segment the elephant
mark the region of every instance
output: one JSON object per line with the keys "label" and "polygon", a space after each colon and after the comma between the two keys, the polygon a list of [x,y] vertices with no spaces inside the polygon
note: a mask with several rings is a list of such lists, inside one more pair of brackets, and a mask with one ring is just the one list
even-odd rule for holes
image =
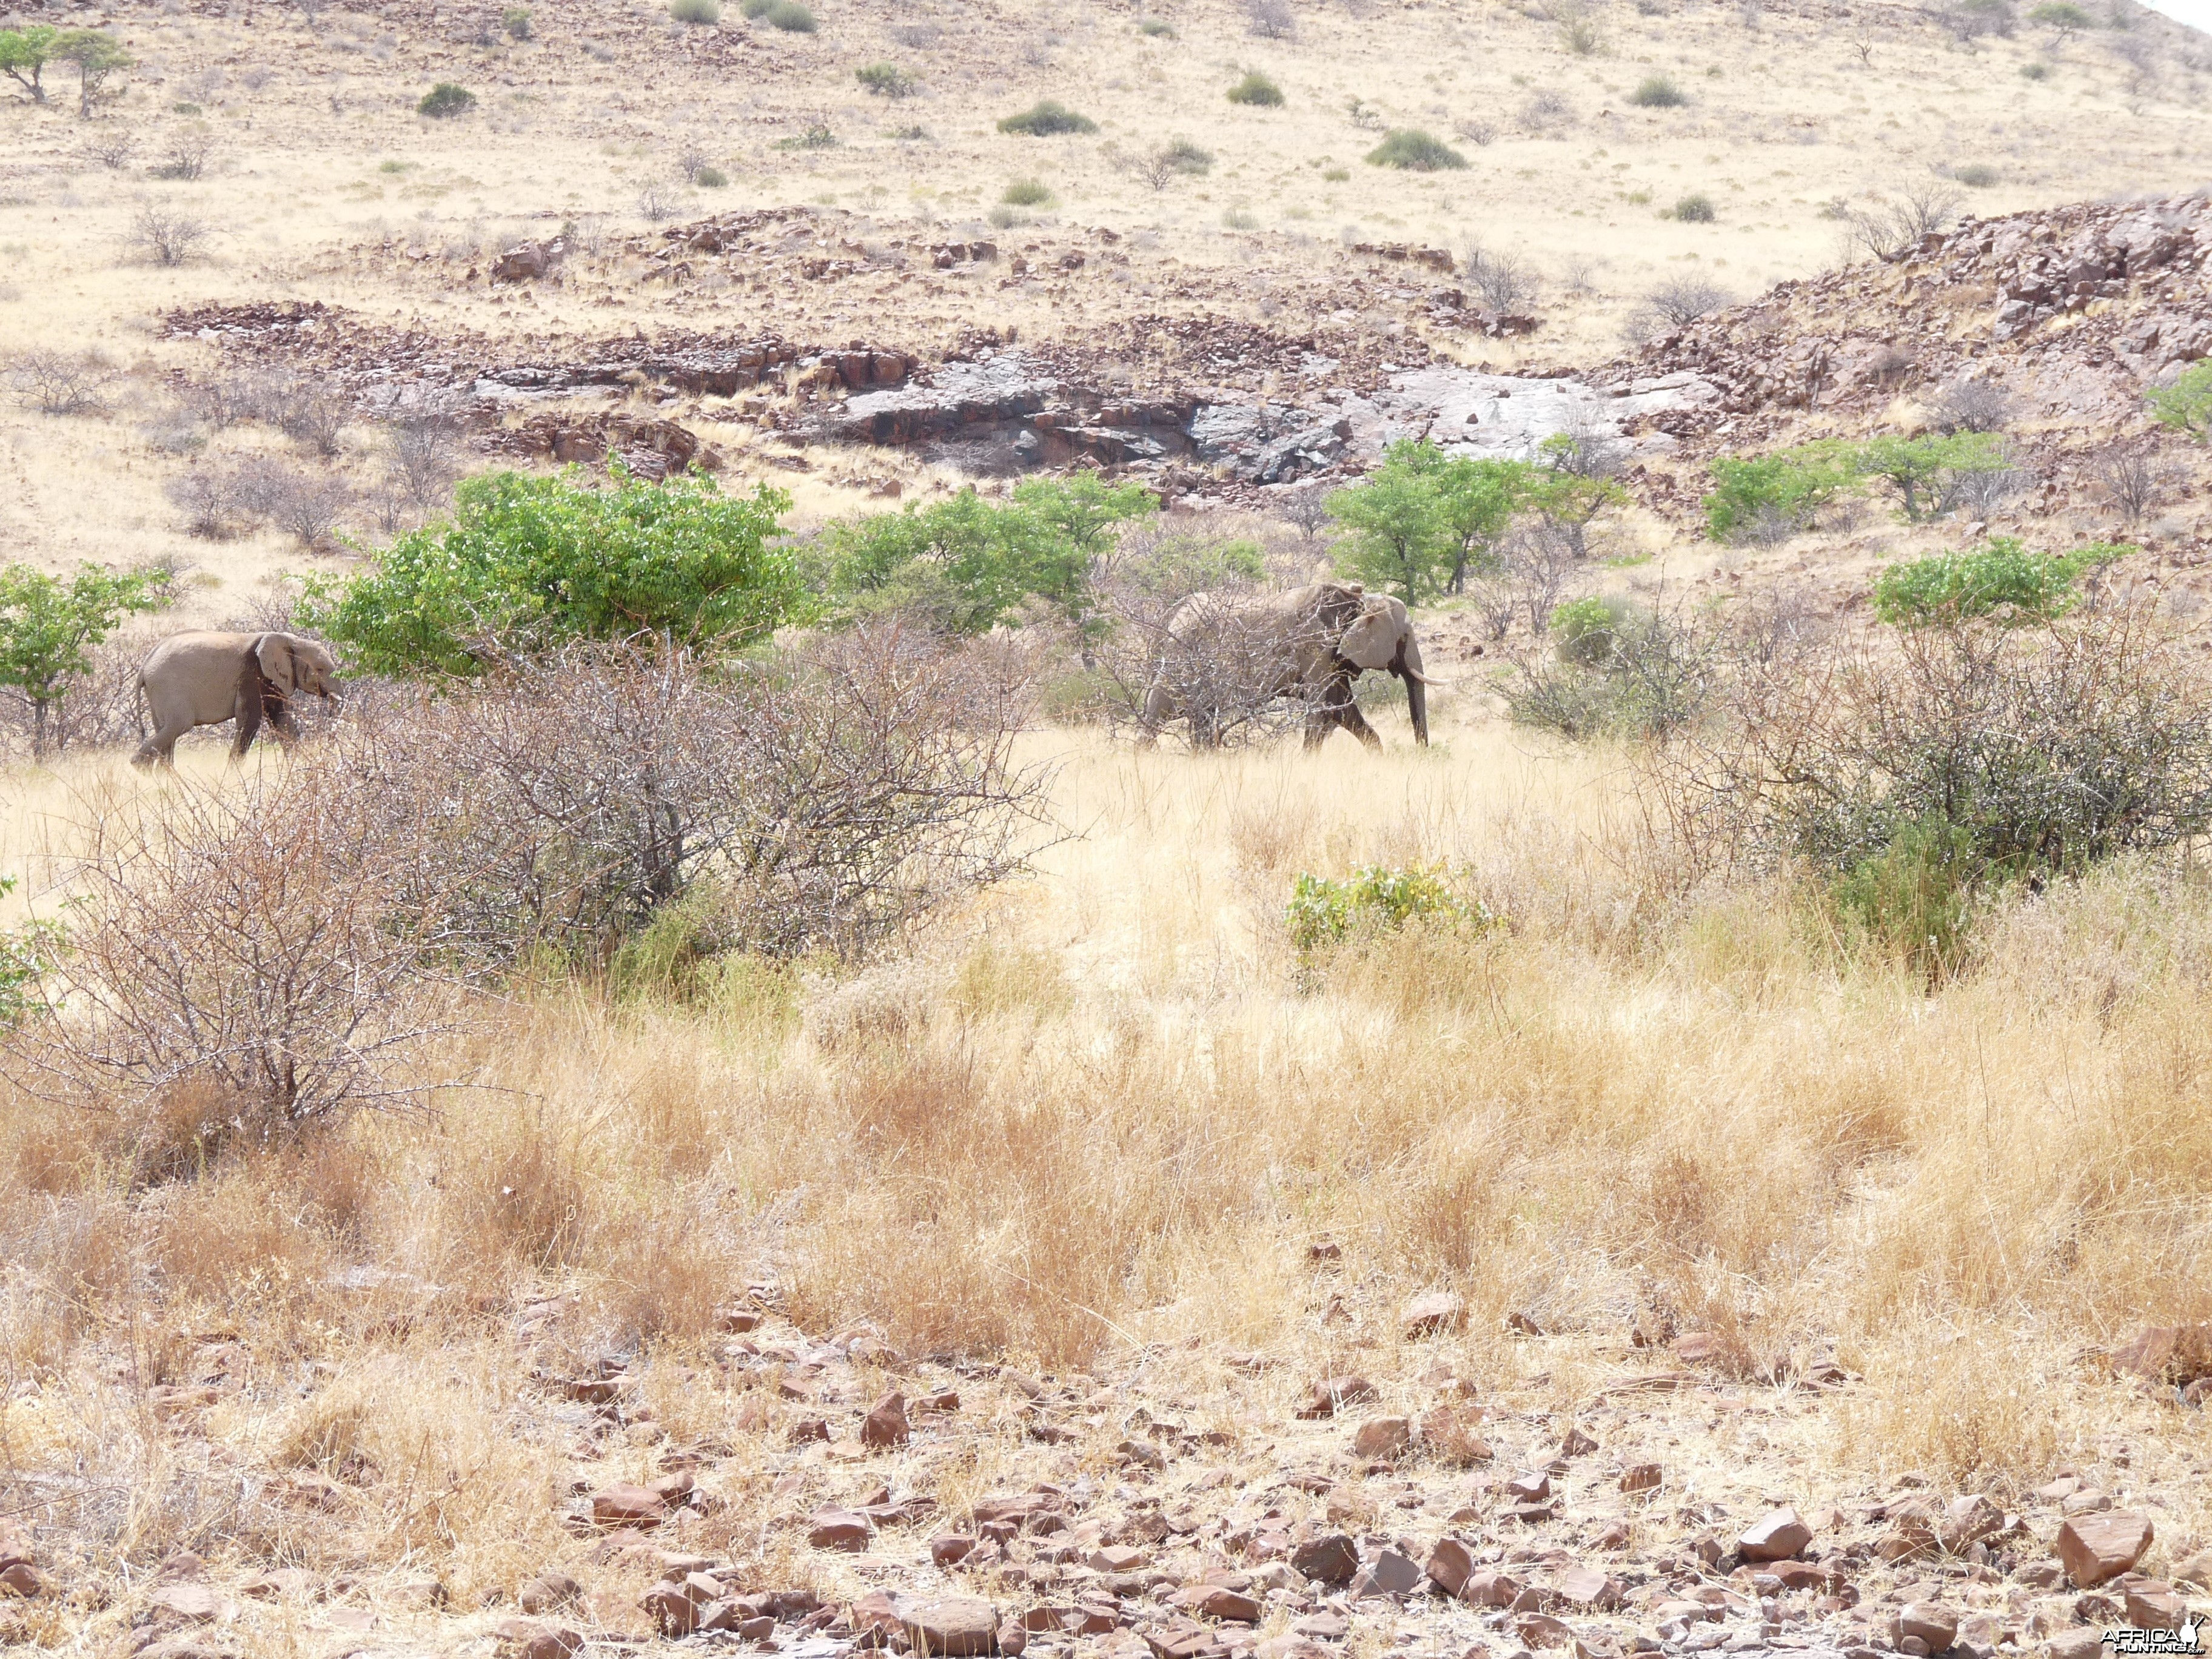
{"label": "elephant", "polygon": [[1199,592],[1184,600],[1171,612],[1145,704],[1143,726],[1152,733],[1178,715],[1190,720],[1193,743],[1203,748],[1218,744],[1226,726],[1255,715],[1277,697],[1300,701],[1306,708],[1304,747],[1313,749],[1340,725],[1371,749],[1382,744],[1354,702],[1352,684],[1365,670],[1385,670],[1405,682],[1416,742],[1428,744],[1425,692],[1430,684],[1405,604],[1392,596],[1367,594],[1361,584],[1319,583],[1277,592],[1229,596]]}
{"label": "elephant", "polygon": [[297,735],[290,703],[296,694],[308,691],[329,702],[339,695],[335,658],[325,646],[305,637],[283,632],[246,633],[196,631],[171,635],[157,645],[141,667],[137,684],[155,728],[133,757],[134,765],[173,764],[173,744],[194,727],[236,720],[233,759],[245,756],[264,720],[280,740],[288,744]]}

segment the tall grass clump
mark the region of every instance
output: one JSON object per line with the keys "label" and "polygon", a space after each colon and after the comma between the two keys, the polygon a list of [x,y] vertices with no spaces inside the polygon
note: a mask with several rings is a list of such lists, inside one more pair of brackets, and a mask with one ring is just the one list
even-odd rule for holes
{"label": "tall grass clump", "polygon": [[1365,158],[1369,164],[1396,169],[1425,172],[1464,169],[1468,164],[1462,155],[1427,133],[1415,129],[1394,129]]}

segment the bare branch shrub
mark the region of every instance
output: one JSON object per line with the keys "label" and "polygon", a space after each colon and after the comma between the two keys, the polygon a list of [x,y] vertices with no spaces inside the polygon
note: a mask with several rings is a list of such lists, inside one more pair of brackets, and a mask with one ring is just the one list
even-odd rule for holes
{"label": "bare branch shrub", "polygon": [[1728,718],[1691,731],[1648,763],[1649,798],[1697,869],[1763,868],[1796,858],[1832,874],[1886,853],[1911,826],[1940,826],[1981,869],[2026,877],[2075,872],[2123,849],[2170,847],[2212,828],[2212,690],[2191,661],[2188,641],[2158,623],[2154,603],[2124,595],[2038,629],[1975,624],[1861,636],[1838,650],[1778,653],[1762,663],[1744,653],[1727,691]]}
{"label": "bare branch shrub", "polygon": [[1287,0],[1245,0],[1244,9],[1249,32],[1256,36],[1272,40],[1290,40],[1297,33],[1296,15]]}
{"label": "bare branch shrub", "polygon": [[457,419],[443,410],[402,410],[387,418],[383,426],[387,469],[407,501],[428,508],[439,503],[461,472],[460,429]]}
{"label": "bare branch shrub", "polygon": [[1939,234],[1953,222],[1963,197],[1956,189],[1939,181],[1929,180],[1900,187],[1887,204],[1849,212],[1847,236],[1850,245],[1865,255],[1889,264],[1897,261],[1929,235]]}
{"label": "bare branch shrub", "polygon": [[163,206],[150,204],[142,207],[132,220],[129,241],[144,258],[161,266],[175,266],[189,260],[212,233],[204,222]]}
{"label": "bare branch shrub", "polygon": [[97,349],[74,352],[40,347],[17,355],[8,365],[8,380],[22,403],[43,414],[65,416],[99,412],[104,409],[103,395],[123,372]]}
{"label": "bare branch shrub", "polygon": [[871,623],[769,663],[712,671],[690,654],[651,647],[575,648],[540,662],[517,661],[486,684],[439,696],[398,693],[392,711],[350,743],[354,765],[382,793],[418,800],[430,831],[419,877],[446,898],[454,939],[495,969],[536,943],[599,957],[668,906],[692,899],[707,945],[795,956],[818,948],[854,955],[915,926],[940,904],[1019,872],[1046,817],[1047,772],[1016,764],[1012,744],[1026,716],[1027,668],[990,647],[953,647],[896,621]]}
{"label": "bare branch shrub", "polygon": [[239,532],[243,520],[252,515],[240,497],[234,469],[197,467],[165,484],[164,494],[185,515],[187,534],[210,540],[224,540]]}
{"label": "bare branch shrub", "polygon": [[334,474],[297,466],[276,457],[252,457],[237,465],[233,484],[240,507],[295,535],[306,548],[325,544],[337,524],[352,507],[352,492],[343,479]]}
{"label": "bare branch shrub", "polygon": [[674,216],[680,204],[680,198],[671,186],[658,181],[649,181],[641,190],[636,199],[639,214],[649,223],[659,223]]}
{"label": "bare branch shrub", "polygon": [[126,165],[136,149],[137,134],[127,126],[111,125],[94,128],[86,144],[86,155],[110,170],[119,170]]}
{"label": "bare branch shrub", "polygon": [[1523,131],[1534,134],[1546,133],[1576,118],[1573,106],[1562,94],[1553,88],[1539,88],[1530,94],[1522,105],[1518,119]]}
{"label": "bare branch shrub", "polygon": [[1284,493],[1281,498],[1281,515],[1285,520],[1299,530],[1304,539],[1310,542],[1315,539],[1322,527],[1330,521],[1326,503],[1329,491],[1325,485],[1308,485],[1296,488]]}
{"label": "bare branch shrub", "polygon": [[2012,413],[2012,398],[1999,384],[1974,375],[1961,375],[1946,383],[1929,398],[1926,406],[1932,423],[1943,434],[1999,431],[2009,422]]}
{"label": "bare branch shrub", "polygon": [[1692,274],[1668,279],[1650,290],[1628,317],[1625,329],[1632,340],[1642,341],[1684,327],[1734,302],[1731,293],[1711,279]]}
{"label": "bare branch shrub", "polygon": [[1103,604],[1115,626],[1097,657],[1107,690],[1103,708],[1109,723],[1154,739],[1171,726],[1182,726],[1194,749],[1218,749],[1268,743],[1303,726],[1307,712],[1303,687],[1286,676],[1285,662],[1297,642],[1283,639],[1276,618],[1255,613],[1238,602],[1258,592],[1249,586],[1222,584],[1199,593],[1129,583],[1109,588]]}
{"label": "bare branch shrub", "polygon": [[25,762],[64,750],[133,746],[143,738],[137,678],[144,643],[110,640],[90,652],[90,672],[68,678],[62,696],[45,706],[43,725],[34,704],[13,688],[0,692],[0,710],[5,710],[6,752],[12,760]]}
{"label": "bare branch shrub", "polygon": [[172,135],[159,161],[149,170],[150,177],[167,181],[196,181],[204,176],[210,149],[209,140],[205,132],[189,131]]}
{"label": "bare branch shrub", "polygon": [[1572,594],[1583,579],[1586,562],[1569,530],[1552,525],[1534,524],[1516,532],[1501,544],[1496,563],[1488,569],[1470,574],[1467,591],[1496,639],[1503,639],[1516,619],[1523,623],[1531,636],[1542,637],[1555,607]]}
{"label": "bare branch shrub", "polygon": [[1984,520],[2030,482],[2033,476],[2024,470],[2007,465],[1979,468],[1960,467],[1948,470],[1942,475],[1937,492],[1936,509],[1938,515],[1962,511],[1976,520]]}
{"label": "bare branch shrub", "polygon": [[141,1182],[189,1172],[227,1144],[266,1142],[356,1106],[400,1104],[420,1094],[404,1066],[430,1031],[419,984],[441,928],[434,872],[410,872],[404,908],[394,902],[411,839],[393,834],[388,814],[334,754],[221,787],[176,779],[157,812],[136,810],[118,795],[86,794],[67,871],[80,902],[66,963],[41,987],[48,1014],[24,1024],[0,1061],[27,1091],[122,1120],[137,1146]]}
{"label": "bare branch shrub", "polygon": [[1464,266],[1467,281],[1476,289],[1486,308],[1502,314],[1525,312],[1537,302],[1540,285],[1533,267],[1517,255],[1491,253],[1477,244],[1470,246]]}
{"label": "bare branch shrub", "polygon": [[2089,463],[2090,474],[2097,489],[2126,524],[2136,524],[2164,501],[2183,476],[2179,468],[2160,461],[2154,450],[2117,442],[2099,453]]}

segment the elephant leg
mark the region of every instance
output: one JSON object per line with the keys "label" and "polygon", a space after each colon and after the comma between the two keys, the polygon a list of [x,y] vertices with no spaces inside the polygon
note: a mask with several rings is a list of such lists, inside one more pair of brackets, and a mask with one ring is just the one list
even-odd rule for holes
{"label": "elephant leg", "polygon": [[250,665],[240,679],[233,710],[236,731],[230,757],[234,761],[242,760],[248,751],[263,722],[266,698],[270,689]]}
{"label": "elephant leg", "polygon": [[264,690],[262,700],[262,714],[265,721],[280,743],[289,747],[300,734],[290,702],[283,694],[270,687]]}
{"label": "elephant leg", "polygon": [[1382,747],[1382,740],[1353,702],[1347,702],[1338,716],[1339,722],[1369,748],[1379,750]]}
{"label": "elephant leg", "polygon": [[1176,714],[1175,700],[1164,681],[1156,680],[1148,690],[1143,707],[1141,722],[1143,735],[1139,741],[1147,747],[1155,742],[1159,733]]}

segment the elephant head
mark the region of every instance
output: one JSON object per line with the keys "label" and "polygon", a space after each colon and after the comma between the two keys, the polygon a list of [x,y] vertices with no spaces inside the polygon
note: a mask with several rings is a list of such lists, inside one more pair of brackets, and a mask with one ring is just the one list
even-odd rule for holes
{"label": "elephant head", "polygon": [[259,635],[252,643],[252,651],[261,675],[285,698],[306,691],[328,700],[338,695],[336,660],[328,649],[314,641],[287,633],[273,632]]}
{"label": "elephant head", "polygon": [[1428,741],[1425,691],[1431,682],[1424,672],[1419,650],[1405,604],[1392,596],[1365,593],[1362,588],[1353,587],[1359,607],[1335,646],[1335,655],[1354,671],[1384,670],[1405,681],[1412,722],[1417,741],[1425,745]]}

